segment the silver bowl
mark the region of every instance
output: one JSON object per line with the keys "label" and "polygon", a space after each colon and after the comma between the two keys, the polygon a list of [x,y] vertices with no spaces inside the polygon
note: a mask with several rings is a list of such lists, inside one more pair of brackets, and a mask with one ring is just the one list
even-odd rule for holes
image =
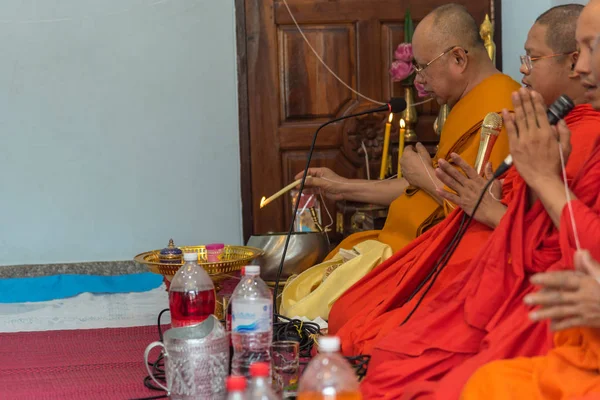
{"label": "silver bowl", "polygon": [[[326,234],[319,232],[294,232],[291,236],[281,277],[281,282],[285,282],[286,279],[295,274],[299,274],[311,267],[323,261],[329,251],[329,241]],[[253,264],[257,264],[261,266],[261,278],[266,281],[276,281],[277,277],[277,272],[281,261],[287,233],[267,233],[269,234],[253,235],[246,245],[264,250],[264,254],[253,261]]]}

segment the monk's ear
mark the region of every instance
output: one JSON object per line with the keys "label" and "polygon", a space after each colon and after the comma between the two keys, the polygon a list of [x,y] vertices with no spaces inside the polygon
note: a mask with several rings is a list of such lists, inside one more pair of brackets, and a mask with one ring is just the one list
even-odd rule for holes
{"label": "monk's ear", "polygon": [[452,63],[457,65],[458,66],[462,69],[466,69],[468,62],[467,51],[461,48],[458,47],[452,51]]}
{"label": "monk's ear", "polygon": [[579,56],[579,52],[574,52],[568,56],[568,61],[570,66],[570,70],[569,77],[571,78],[575,78],[579,76],[579,74],[575,71],[575,67],[577,63]]}

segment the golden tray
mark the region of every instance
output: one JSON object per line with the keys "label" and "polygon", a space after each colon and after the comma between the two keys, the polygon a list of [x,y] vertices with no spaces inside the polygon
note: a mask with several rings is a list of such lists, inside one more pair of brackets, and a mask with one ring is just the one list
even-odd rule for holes
{"label": "golden tray", "polygon": [[[225,245],[219,262],[206,262],[207,254],[206,248],[203,246],[178,246],[184,253],[189,252],[197,252],[199,260],[198,264],[204,268],[216,285],[220,282],[228,278],[232,273],[236,272],[256,258],[263,255],[264,251],[255,247]],[[174,263],[161,263],[159,258],[161,250],[153,250],[139,254],[134,257],[135,261],[145,265],[154,273],[162,274],[170,281],[184,262]]]}

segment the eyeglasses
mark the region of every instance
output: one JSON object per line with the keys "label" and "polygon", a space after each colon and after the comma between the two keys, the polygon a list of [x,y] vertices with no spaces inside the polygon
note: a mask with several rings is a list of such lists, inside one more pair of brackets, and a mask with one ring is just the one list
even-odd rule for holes
{"label": "eyeglasses", "polygon": [[[451,51],[457,48],[459,48],[459,46],[451,46],[443,52],[423,66],[413,62],[413,65],[416,73],[420,75],[424,72],[424,70],[437,60],[439,59]],[[468,51],[463,49],[466,55],[467,53],[468,55]]]}
{"label": "eyeglasses", "polygon": [[536,57],[532,57],[529,55],[520,56],[521,64],[525,66],[527,72],[530,73],[533,68],[533,62],[543,59],[553,58],[556,57],[570,55],[576,52],[577,51],[570,51],[572,52],[560,53],[549,55]]}

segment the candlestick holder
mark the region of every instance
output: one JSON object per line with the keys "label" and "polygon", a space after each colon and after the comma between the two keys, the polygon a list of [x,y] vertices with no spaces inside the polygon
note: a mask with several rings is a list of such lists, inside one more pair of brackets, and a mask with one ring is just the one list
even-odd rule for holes
{"label": "candlestick holder", "polygon": [[414,97],[414,90],[412,86],[404,86],[404,96],[407,105],[405,110],[401,113],[401,118],[404,119],[406,125],[405,132],[405,142],[417,142],[417,137],[415,129],[418,119],[417,111],[415,106]]}

